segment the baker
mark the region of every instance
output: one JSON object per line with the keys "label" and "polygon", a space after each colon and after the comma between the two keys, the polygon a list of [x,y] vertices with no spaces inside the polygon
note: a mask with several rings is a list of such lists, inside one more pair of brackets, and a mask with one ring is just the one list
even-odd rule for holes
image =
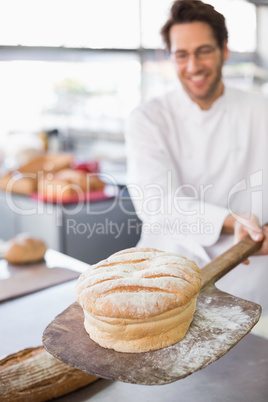
{"label": "baker", "polygon": [[260,228],[268,221],[268,100],[258,94],[249,93],[225,86],[222,76],[222,68],[229,55],[227,30],[224,16],[217,12],[212,6],[197,0],[177,0],[172,6],[169,19],[162,28],[161,33],[174,65],[179,79],[178,88],[160,97],[153,99],[134,110],[127,121],[126,140],[128,167],[128,188],[137,213],[142,222],[142,235],[137,247],[154,247],[161,250],[179,253],[194,260],[201,267],[248,234],[256,241],[265,240],[259,255],[254,256],[228,274],[216,284],[219,288],[235,295],[261,304],[264,312],[268,313],[268,297],[267,293],[268,273],[268,230]]}

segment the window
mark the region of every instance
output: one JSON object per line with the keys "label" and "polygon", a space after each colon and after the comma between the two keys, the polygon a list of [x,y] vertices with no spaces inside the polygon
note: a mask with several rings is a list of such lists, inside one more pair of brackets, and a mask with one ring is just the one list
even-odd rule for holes
{"label": "window", "polygon": [[207,0],[207,2],[214,6],[215,9],[224,15],[226,19],[226,23],[229,34],[229,47],[231,51],[238,52],[254,52],[256,49],[256,9],[255,5],[251,4],[246,1],[242,0]]}
{"label": "window", "polygon": [[[0,45],[48,46],[57,47],[62,46],[72,48],[99,48],[132,49],[139,48],[141,38],[143,48],[163,48],[159,32],[161,27],[167,18],[172,1],[168,0],[54,0],[0,0]],[[230,50],[241,52],[250,52],[255,50],[256,44],[256,7],[244,0],[205,0],[225,15],[230,35]]]}
{"label": "window", "polygon": [[139,0],[38,0],[0,0],[0,45],[9,45],[42,46],[96,48],[129,48],[134,49],[139,47]]}
{"label": "window", "polygon": [[[105,138],[123,141],[124,122],[129,113],[139,102],[160,94],[172,88],[177,79],[173,69],[164,51],[159,31],[167,18],[172,0],[4,0],[0,0],[0,104],[2,112],[0,122],[0,141],[3,133],[48,130],[56,128],[62,132],[65,137],[78,139]],[[230,36],[230,49],[239,52],[254,52],[256,43],[256,10],[254,5],[242,0],[206,0],[225,15]]]}

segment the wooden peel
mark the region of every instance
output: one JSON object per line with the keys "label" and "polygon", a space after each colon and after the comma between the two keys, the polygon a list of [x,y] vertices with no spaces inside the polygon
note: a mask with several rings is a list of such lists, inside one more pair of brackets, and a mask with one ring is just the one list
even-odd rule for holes
{"label": "wooden peel", "polygon": [[45,330],[43,336],[43,343],[47,351],[63,362],[78,369],[94,375],[109,379],[138,384],[151,385],[157,385],[166,384],[183,378],[205,367],[225,354],[245,336],[259,320],[261,313],[261,307],[254,303],[233,296],[217,289],[214,285],[216,281],[248,257],[261,248],[262,242],[255,242],[248,237],[205,266],[202,270],[202,286],[198,298],[194,318],[184,339],[180,342],[169,347],[146,353],[122,353],[103,348],[90,339],[84,328],[83,322],[84,318],[82,308],[76,303],[72,304],[69,308],[59,315],[55,319]]}

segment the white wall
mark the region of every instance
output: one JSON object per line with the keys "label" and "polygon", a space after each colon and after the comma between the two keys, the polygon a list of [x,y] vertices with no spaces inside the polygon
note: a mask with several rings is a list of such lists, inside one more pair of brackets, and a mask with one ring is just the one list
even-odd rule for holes
{"label": "white wall", "polygon": [[268,6],[258,6],[257,9],[257,53],[260,59],[262,66],[268,68]]}

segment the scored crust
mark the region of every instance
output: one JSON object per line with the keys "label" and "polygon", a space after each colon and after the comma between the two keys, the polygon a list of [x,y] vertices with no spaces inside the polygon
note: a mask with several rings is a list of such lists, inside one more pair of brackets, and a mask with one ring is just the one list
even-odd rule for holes
{"label": "scored crust", "polygon": [[142,352],[159,349],[173,344],[179,341],[184,337],[193,318],[196,302],[196,298],[201,286],[201,273],[196,264],[182,256],[153,249],[146,249],[132,248],[114,254],[107,259],[92,266],[80,276],[76,287],[77,299],[84,311],[85,320],[84,325],[92,340],[104,347],[123,352]]}

